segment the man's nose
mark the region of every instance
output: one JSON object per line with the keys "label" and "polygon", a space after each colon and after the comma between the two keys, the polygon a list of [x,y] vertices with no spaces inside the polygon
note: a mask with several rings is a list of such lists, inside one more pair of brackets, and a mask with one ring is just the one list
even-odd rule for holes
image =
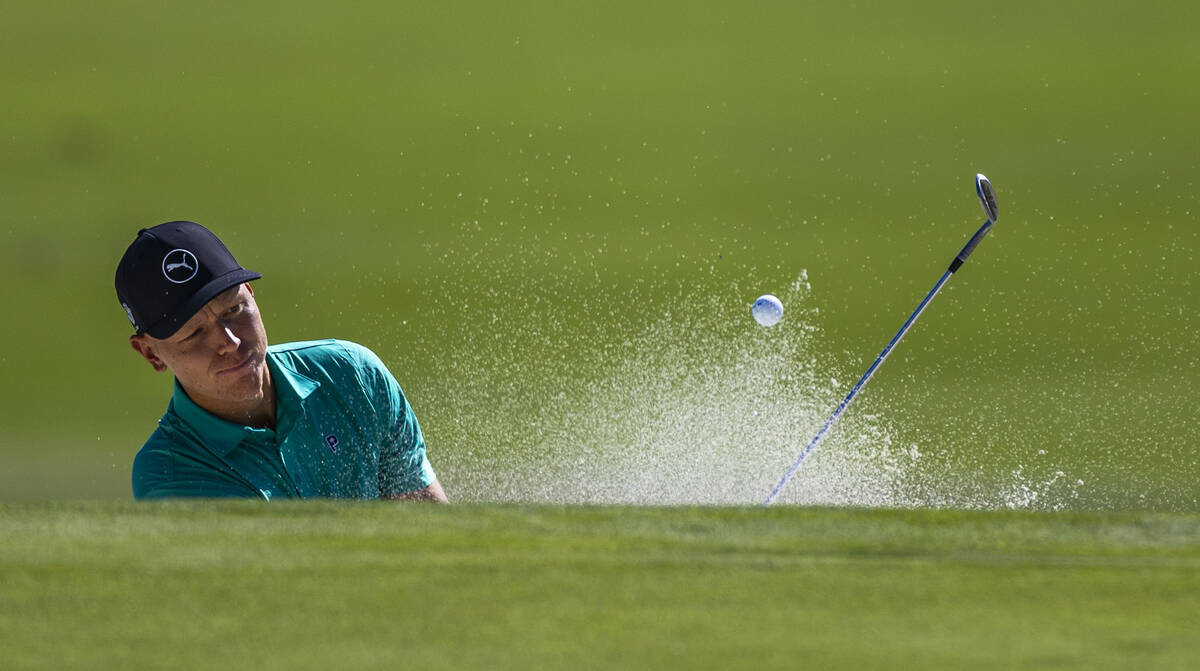
{"label": "man's nose", "polygon": [[234,332],[230,324],[221,324],[219,329],[220,339],[219,351],[223,354],[234,351],[239,347],[241,341]]}

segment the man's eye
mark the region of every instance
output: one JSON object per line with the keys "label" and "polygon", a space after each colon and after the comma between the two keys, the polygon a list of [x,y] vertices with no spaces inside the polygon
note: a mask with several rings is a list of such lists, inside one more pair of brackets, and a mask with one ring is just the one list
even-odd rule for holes
{"label": "man's eye", "polygon": [[197,329],[184,338],[184,342],[191,341],[197,338],[201,334],[201,329]]}

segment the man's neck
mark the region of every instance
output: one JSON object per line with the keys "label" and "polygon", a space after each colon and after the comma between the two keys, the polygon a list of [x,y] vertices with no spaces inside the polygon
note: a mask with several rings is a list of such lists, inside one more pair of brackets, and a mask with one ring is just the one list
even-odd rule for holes
{"label": "man's neck", "polygon": [[252,408],[248,408],[244,414],[244,425],[254,428],[267,428],[274,429],[276,425],[276,397],[274,384],[268,373],[264,379],[264,386],[261,400]]}
{"label": "man's neck", "polygon": [[237,424],[253,428],[275,428],[277,416],[276,409],[276,391],[269,366],[264,364],[264,373],[261,393],[258,398],[239,403],[234,403],[212,398],[199,398],[184,388],[190,398],[200,407],[218,418]]}

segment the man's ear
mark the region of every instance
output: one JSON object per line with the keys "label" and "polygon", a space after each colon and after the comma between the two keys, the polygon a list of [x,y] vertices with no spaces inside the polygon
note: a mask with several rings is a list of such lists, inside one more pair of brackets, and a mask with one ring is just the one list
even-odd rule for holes
{"label": "man's ear", "polygon": [[160,372],[164,372],[169,368],[158,356],[155,351],[154,345],[143,335],[134,334],[130,336],[129,342],[132,348],[140,355],[148,361],[155,371]]}

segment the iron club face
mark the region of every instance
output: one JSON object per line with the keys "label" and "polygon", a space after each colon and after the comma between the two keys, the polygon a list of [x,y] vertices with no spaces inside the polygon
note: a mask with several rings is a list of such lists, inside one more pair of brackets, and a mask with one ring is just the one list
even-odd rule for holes
{"label": "iron club face", "polygon": [[976,174],[976,187],[981,206],[989,222],[995,223],[998,217],[998,205],[994,190],[989,180],[982,174]]}

